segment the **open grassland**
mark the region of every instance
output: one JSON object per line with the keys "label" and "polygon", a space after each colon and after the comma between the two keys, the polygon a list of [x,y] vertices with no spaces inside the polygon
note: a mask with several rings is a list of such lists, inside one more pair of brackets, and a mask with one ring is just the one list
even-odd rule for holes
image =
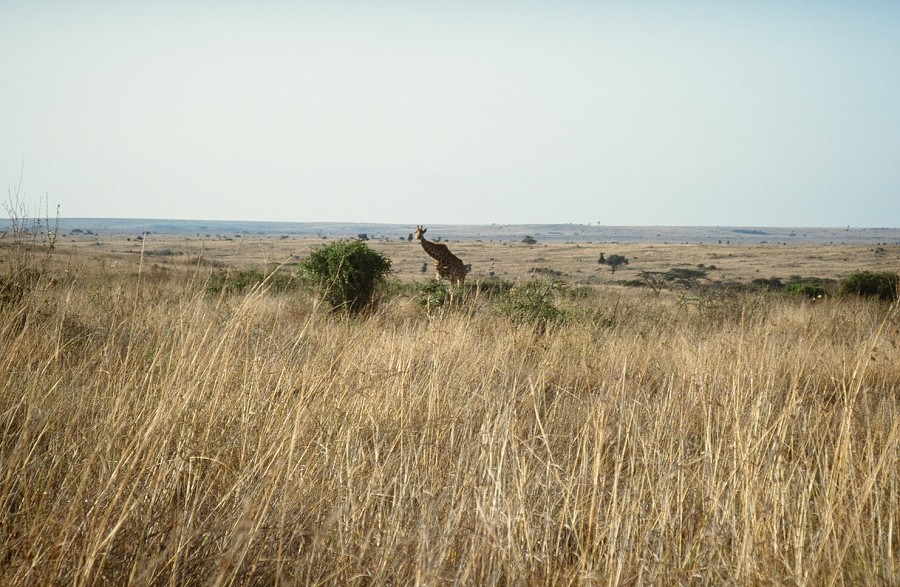
{"label": "open grassland", "polygon": [[[750,283],[753,279],[775,277],[786,280],[793,276],[839,279],[855,271],[897,271],[900,266],[900,244],[738,244],[718,243],[700,244],[551,242],[526,245],[519,242],[467,240],[447,243],[452,251],[472,267],[471,279],[494,277],[512,280],[527,279],[537,271],[549,269],[574,282],[589,284],[603,284],[637,278],[641,272],[702,265],[709,269],[707,282],[723,284]],[[192,271],[197,265],[240,269],[282,266],[290,270],[314,248],[324,246],[334,239],[316,238],[252,237],[204,238],[151,233],[144,239],[120,236],[68,236],[60,241],[56,255],[64,260],[74,256],[78,265],[102,266],[119,271],[137,271],[139,266],[159,271]],[[424,280],[433,275],[433,260],[426,255],[417,241],[371,240],[368,245],[392,259],[395,276],[403,280]],[[600,253],[624,255],[630,262],[614,274],[597,263]]]}
{"label": "open grassland", "polygon": [[[279,293],[259,287],[230,295],[209,295],[207,278],[230,259],[191,251],[153,257],[144,253],[58,249],[48,276],[0,311],[0,583],[5,585],[452,584],[700,584],[897,585],[900,581],[900,320],[897,305],[842,297],[810,301],[767,293],[715,291],[696,297],[609,285],[609,271],[597,272],[595,250],[586,251],[584,272],[600,273],[603,283],[577,279],[579,265],[553,247],[489,247],[461,246],[459,255],[517,261],[507,278],[526,277],[530,266],[553,266],[582,285],[548,299],[567,319],[542,325],[516,318],[482,291],[429,314],[406,293],[385,294],[376,312],[354,319],[331,316],[300,290]],[[695,254],[728,255],[724,247],[664,249],[681,262],[739,266]],[[810,247],[823,277],[839,277],[846,268],[826,263],[833,249]],[[401,279],[420,279],[421,248]],[[280,252],[246,264],[284,261]],[[643,259],[648,252],[601,249]],[[861,247],[859,259],[876,254]],[[766,268],[777,260],[766,251]]]}

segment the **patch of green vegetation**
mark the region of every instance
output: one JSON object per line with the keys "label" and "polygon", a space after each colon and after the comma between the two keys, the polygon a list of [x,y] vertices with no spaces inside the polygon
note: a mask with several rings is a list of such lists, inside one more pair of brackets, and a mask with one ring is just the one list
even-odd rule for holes
{"label": "patch of green vegetation", "polygon": [[815,277],[806,277],[792,276],[784,286],[783,291],[788,294],[813,299],[823,297],[829,295],[834,286],[834,280]]}
{"label": "patch of green vegetation", "polygon": [[417,283],[412,286],[415,302],[419,307],[429,310],[450,306],[451,300],[456,304],[460,304],[478,299],[489,301],[496,301],[505,299],[514,286],[513,282],[492,277],[487,279],[476,281],[469,281],[459,286],[454,286],[444,281],[432,279],[424,283]]}
{"label": "patch of green vegetation", "polygon": [[774,291],[781,291],[785,289],[785,284],[778,278],[774,277],[772,278],[761,278],[755,279],[750,283],[750,288],[755,290]]}
{"label": "patch of green vegetation", "polygon": [[641,279],[628,279],[626,280],[618,280],[611,282],[615,284],[620,285],[627,287],[647,287],[647,282]]}
{"label": "patch of green vegetation", "polygon": [[532,280],[517,284],[510,290],[505,298],[500,301],[498,306],[502,314],[517,324],[531,324],[542,333],[548,326],[565,322],[566,313],[556,305],[556,297],[567,289],[567,284],[561,280]]}
{"label": "patch of green vegetation", "polygon": [[614,274],[618,268],[629,263],[629,261],[624,255],[614,254],[607,257],[602,252],[596,263],[609,266],[612,273]]}
{"label": "patch of green vegetation", "polygon": [[466,289],[471,288],[473,293],[477,292],[478,296],[490,299],[497,299],[506,296],[514,286],[513,282],[499,278],[491,277],[474,283],[468,282],[465,285]]}
{"label": "patch of green vegetation", "polygon": [[564,292],[567,298],[573,300],[579,300],[588,298],[593,293],[593,289],[588,286],[581,285],[579,286],[565,288]]}
{"label": "patch of green vegetation", "polygon": [[272,292],[282,292],[297,289],[301,283],[294,275],[280,271],[265,273],[259,269],[239,270],[220,269],[210,274],[206,282],[205,289],[209,295],[229,295],[247,292],[262,285]]}
{"label": "patch of green vegetation", "polygon": [[709,274],[707,268],[702,267],[698,268],[680,267],[675,267],[664,272],[660,271],[644,271],[639,274],[639,279],[630,279],[617,282],[618,284],[629,287],[648,287],[658,294],[664,289],[671,285],[677,285],[687,289],[692,289],[698,286],[697,280],[704,278]]}
{"label": "patch of green vegetation", "polygon": [[564,275],[562,271],[557,270],[547,267],[538,267],[532,268],[529,272],[535,276],[543,276],[551,278],[560,278]]}
{"label": "patch of green vegetation", "polygon": [[415,301],[418,306],[429,311],[445,307],[450,304],[451,296],[450,286],[446,282],[432,278],[428,281],[424,283],[417,283],[415,287],[416,291]]}
{"label": "patch of green vegetation", "polygon": [[688,286],[693,286],[697,279],[707,278],[708,270],[701,268],[677,267],[670,269],[663,274],[664,279],[668,281],[677,283]]}
{"label": "patch of green vegetation", "polygon": [[893,301],[898,299],[898,291],[900,291],[900,276],[893,272],[875,272],[863,271],[854,273],[841,282],[839,292],[845,295],[856,295],[862,297],[874,297],[886,301]]}
{"label": "patch of green vegetation", "polygon": [[383,254],[372,249],[361,240],[335,242],[315,250],[304,260],[300,263],[299,271],[320,293],[331,306],[332,311],[346,311],[352,313],[358,313],[371,304],[376,289],[385,279],[391,268],[391,261]]}

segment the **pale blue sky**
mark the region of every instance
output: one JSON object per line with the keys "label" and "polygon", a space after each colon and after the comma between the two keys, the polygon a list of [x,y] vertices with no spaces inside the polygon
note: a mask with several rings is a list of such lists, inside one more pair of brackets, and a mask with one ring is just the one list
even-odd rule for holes
{"label": "pale blue sky", "polygon": [[0,4],[0,178],[9,188],[17,184],[24,161],[23,190],[32,201],[44,196],[66,216],[259,220],[439,223],[596,223],[630,225],[900,226],[900,2],[157,2],[6,2]]}

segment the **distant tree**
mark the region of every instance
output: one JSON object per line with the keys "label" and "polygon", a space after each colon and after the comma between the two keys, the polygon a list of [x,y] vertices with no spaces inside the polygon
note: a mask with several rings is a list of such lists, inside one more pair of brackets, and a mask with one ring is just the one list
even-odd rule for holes
{"label": "distant tree", "polygon": [[521,242],[527,245],[533,245],[537,244],[538,241],[533,237],[529,235],[526,235],[522,240]]}
{"label": "distant tree", "polygon": [[675,267],[668,270],[665,274],[667,279],[671,281],[688,280],[694,280],[707,277],[708,272],[706,269],[698,268],[697,269],[689,267]]}
{"label": "distant tree", "polygon": [[414,238],[413,234],[411,233],[409,233],[407,238],[405,239],[409,242],[411,242]]}
{"label": "distant tree", "polygon": [[664,275],[667,281],[674,283],[688,289],[692,289],[697,287],[699,279],[706,278],[708,273],[707,269],[697,269],[689,267],[675,267],[666,271]]}
{"label": "distant tree", "polygon": [[627,265],[629,262],[627,258],[621,255],[613,254],[606,258],[604,264],[610,267],[612,273],[614,274],[619,267],[623,265]]}
{"label": "distant tree", "polygon": [[606,261],[605,254],[601,252],[599,257],[597,263],[602,265],[606,264]]}
{"label": "distant tree", "polygon": [[656,271],[645,271],[640,274],[640,276],[643,282],[647,287],[651,288],[654,293],[658,296],[665,287],[667,281],[663,273]]}
{"label": "distant tree", "polygon": [[368,241],[369,239],[367,233],[360,233],[359,235],[358,233],[357,239],[361,241]]}

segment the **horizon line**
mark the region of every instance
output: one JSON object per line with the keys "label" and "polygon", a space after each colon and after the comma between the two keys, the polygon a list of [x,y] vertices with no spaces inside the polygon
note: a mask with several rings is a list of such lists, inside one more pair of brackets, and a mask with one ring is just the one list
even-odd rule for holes
{"label": "horizon line", "polygon": [[[501,227],[506,226],[578,226],[596,228],[737,228],[801,229],[868,230],[900,230],[900,226],[849,225],[837,226],[839,225],[737,224],[614,224],[576,222],[444,222],[424,223],[433,226]],[[34,218],[38,220],[55,220],[66,221],[87,220],[110,221],[184,222],[237,223],[282,224],[300,224],[311,225],[315,224],[385,226],[415,226],[423,223],[373,221],[321,220],[283,220],[191,218],[155,217],[115,217],[93,216],[59,216],[55,218],[46,219]]]}

